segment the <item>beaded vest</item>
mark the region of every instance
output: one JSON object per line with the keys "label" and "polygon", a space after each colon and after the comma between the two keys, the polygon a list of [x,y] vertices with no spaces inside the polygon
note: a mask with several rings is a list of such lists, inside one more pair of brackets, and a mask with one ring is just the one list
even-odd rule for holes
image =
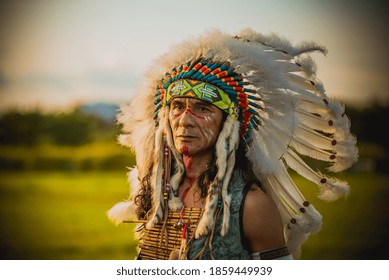
{"label": "beaded vest", "polygon": [[[197,208],[187,208],[181,213],[178,211],[169,211],[165,221],[157,224],[152,228],[143,230],[139,245],[139,259],[167,259],[171,258],[173,252],[184,248],[188,260],[189,259],[251,259],[250,255],[243,245],[241,235],[241,213],[240,209],[242,204],[243,196],[243,191],[245,187],[241,172],[236,170],[233,174],[229,187],[228,187],[232,197],[230,212],[231,212],[229,232],[223,238],[220,234],[222,221],[223,217],[221,208],[217,218],[215,227],[209,235],[201,237],[197,239],[193,237],[197,225],[204,210]],[[186,236],[183,236],[182,228],[178,226],[181,221],[185,222],[187,226]]]}

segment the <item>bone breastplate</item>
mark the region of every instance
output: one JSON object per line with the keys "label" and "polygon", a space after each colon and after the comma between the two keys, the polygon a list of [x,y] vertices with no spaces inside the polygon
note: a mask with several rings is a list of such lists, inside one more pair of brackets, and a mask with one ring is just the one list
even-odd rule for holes
{"label": "bone breastplate", "polygon": [[156,224],[151,229],[144,229],[139,244],[139,253],[138,258],[144,260],[165,260],[175,258],[173,252],[181,253],[181,255],[185,255],[189,247],[188,245],[191,241],[194,235],[194,232],[201,217],[204,209],[198,208],[185,208],[182,215],[180,211],[169,211],[166,220]]}

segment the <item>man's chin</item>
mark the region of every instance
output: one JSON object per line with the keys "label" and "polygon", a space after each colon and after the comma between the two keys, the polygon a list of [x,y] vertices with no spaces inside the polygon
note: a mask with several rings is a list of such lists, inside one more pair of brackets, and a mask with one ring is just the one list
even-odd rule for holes
{"label": "man's chin", "polygon": [[178,151],[183,155],[190,155],[191,145],[191,143],[186,141],[185,142],[181,142],[181,144],[178,148]]}

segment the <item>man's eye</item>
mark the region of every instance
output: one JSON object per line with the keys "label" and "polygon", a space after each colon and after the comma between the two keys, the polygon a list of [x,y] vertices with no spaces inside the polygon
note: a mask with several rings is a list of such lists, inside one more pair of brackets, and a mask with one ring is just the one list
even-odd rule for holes
{"label": "man's eye", "polygon": [[173,109],[181,109],[184,107],[180,104],[173,104]]}
{"label": "man's eye", "polygon": [[208,111],[208,108],[204,106],[200,106],[199,108],[198,106],[198,110],[202,112]]}

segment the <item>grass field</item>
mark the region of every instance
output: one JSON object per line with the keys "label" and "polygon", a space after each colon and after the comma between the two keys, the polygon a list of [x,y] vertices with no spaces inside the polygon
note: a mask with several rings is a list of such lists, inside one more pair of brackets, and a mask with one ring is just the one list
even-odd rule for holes
{"label": "grass field", "polygon": [[297,179],[297,184],[301,186],[304,194],[308,200],[312,202],[323,217],[323,225],[320,232],[311,236],[303,246],[302,255],[302,259],[389,259],[384,248],[389,248],[389,176],[385,175],[362,173],[347,173],[339,178],[348,181],[351,188],[350,195],[346,198],[333,202],[324,202],[317,199],[312,191],[315,187],[312,185]]}
{"label": "grass field", "polygon": [[106,218],[106,211],[115,203],[127,197],[128,189],[125,172],[55,173],[30,173],[13,173],[1,174],[0,185],[0,205],[1,228],[0,234],[1,246],[0,252],[2,259],[132,259],[135,255],[135,244],[131,240],[132,229],[130,225],[115,226]]}
{"label": "grass field", "polygon": [[[103,172],[4,172],[0,174],[0,249],[1,259],[36,259],[40,260],[61,259],[86,259],[90,260],[107,259],[134,259],[136,243],[132,240],[133,225],[122,225],[117,227],[106,219],[106,211],[117,202],[127,197],[129,187],[126,181],[125,171]],[[351,194],[347,199],[329,203],[319,201],[314,197],[318,189],[304,181],[296,179],[306,197],[322,213],[324,223],[321,231],[313,236],[303,245],[301,259],[385,259],[384,248],[388,248],[389,196],[389,177],[381,175],[348,173],[344,175],[352,188]]]}

